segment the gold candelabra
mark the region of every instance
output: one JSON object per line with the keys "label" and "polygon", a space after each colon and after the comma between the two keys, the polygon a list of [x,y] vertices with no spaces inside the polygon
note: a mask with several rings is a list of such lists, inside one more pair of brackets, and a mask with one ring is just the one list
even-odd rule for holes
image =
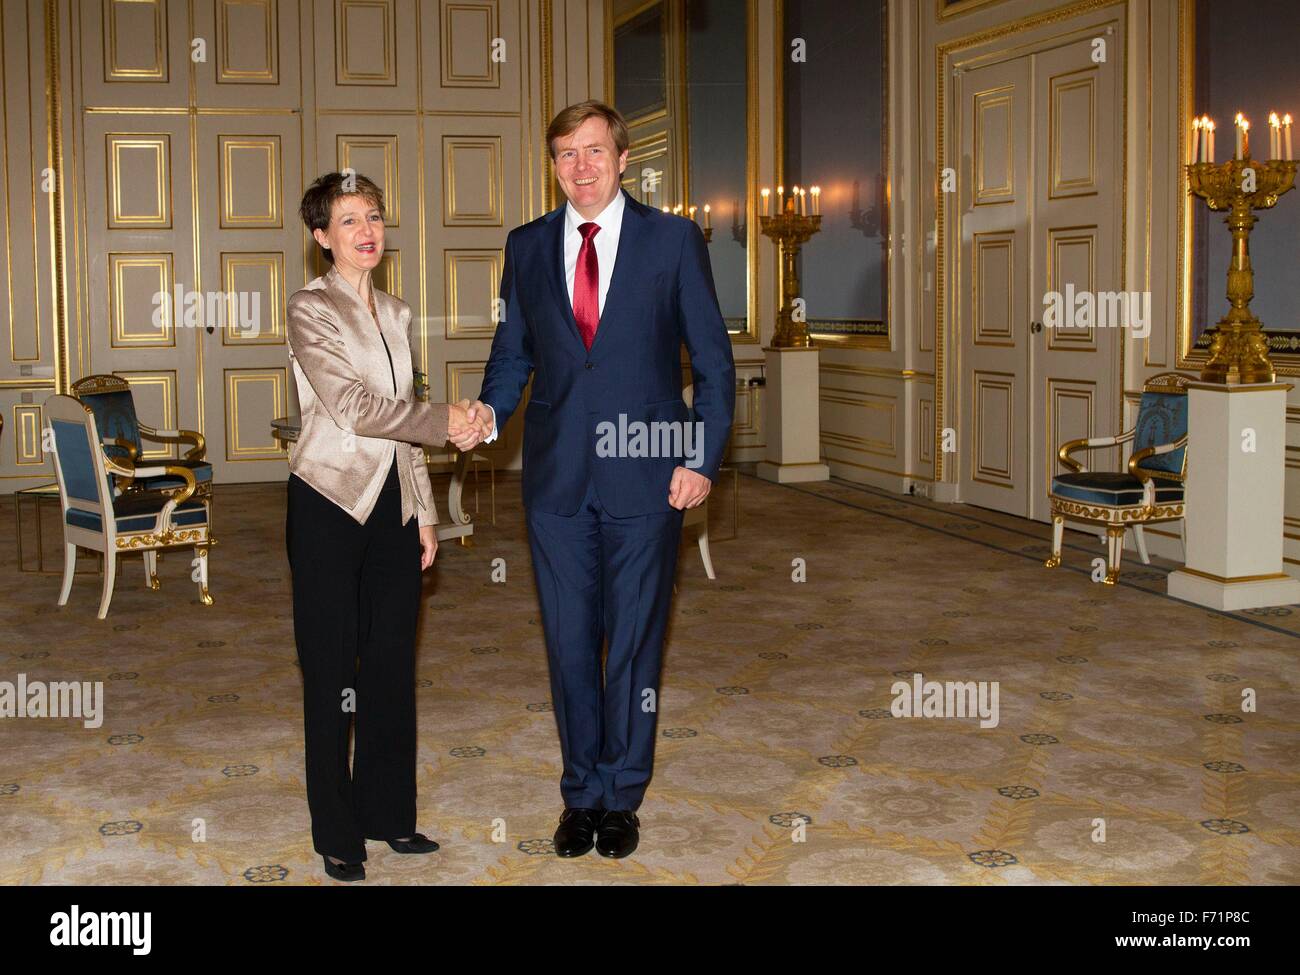
{"label": "gold candelabra", "polygon": [[805,320],[795,321],[793,314],[793,303],[801,295],[796,260],[802,245],[820,230],[821,213],[803,214],[795,206],[795,195],[791,195],[778,215],[759,214],[761,232],[777,243],[781,256],[781,304],[772,344],[775,348],[807,348],[812,346]]}
{"label": "gold candelabra", "polygon": [[1252,270],[1249,253],[1249,235],[1257,219],[1252,211],[1273,208],[1280,196],[1294,187],[1297,163],[1290,159],[1252,160],[1247,147],[1242,158],[1234,158],[1224,163],[1196,162],[1187,165],[1190,191],[1205,200],[1210,211],[1228,211],[1224,221],[1229,227],[1233,240],[1233,252],[1227,274],[1227,295],[1231,308],[1214,328],[1207,362],[1201,374],[1201,381],[1219,383],[1262,383],[1275,381],[1275,371],[1268,354],[1267,340],[1259,320],[1250,310],[1249,304],[1254,295]]}

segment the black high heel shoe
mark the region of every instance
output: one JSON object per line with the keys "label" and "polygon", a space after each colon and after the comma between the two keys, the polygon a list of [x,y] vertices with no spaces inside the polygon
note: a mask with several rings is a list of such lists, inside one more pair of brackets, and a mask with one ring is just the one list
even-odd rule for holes
{"label": "black high heel shoe", "polygon": [[323,856],[324,867],[327,875],[336,880],[347,882],[361,881],[365,879],[365,872],[364,863],[344,863],[336,864],[327,856]]}
{"label": "black high heel shoe", "polygon": [[388,840],[388,845],[396,852],[402,854],[425,854],[437,851],[441,847],[437,842],[426,837],[422,834],[415,833],[411,838],[403,840]]}

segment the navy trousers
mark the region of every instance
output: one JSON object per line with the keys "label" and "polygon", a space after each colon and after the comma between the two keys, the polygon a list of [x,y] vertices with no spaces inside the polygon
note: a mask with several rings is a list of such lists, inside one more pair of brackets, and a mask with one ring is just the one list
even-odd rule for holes
{"label": "navy trousers", "polygon": [[[614,518],[602,506],[592,482],[576,514],[567,517],[534,510],[527,511],[528,531],[547,650],[553,703],[563,758],[561,792],[565,806],[635,811],[640,805],[652,774],[663,641],[668,619],[683,513],[676,510],[626,518]],[[602,646],[608,639],[608,654],[602,671]]]}

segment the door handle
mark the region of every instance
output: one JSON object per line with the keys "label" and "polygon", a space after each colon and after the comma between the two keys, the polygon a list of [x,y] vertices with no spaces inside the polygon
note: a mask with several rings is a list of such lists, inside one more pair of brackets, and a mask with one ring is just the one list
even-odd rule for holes
{"label": "door handle", "polygon": [[1031,333],[1040,333],[1043,329],[1043,324],[1040,322],[1031,322],[1030,329]]}

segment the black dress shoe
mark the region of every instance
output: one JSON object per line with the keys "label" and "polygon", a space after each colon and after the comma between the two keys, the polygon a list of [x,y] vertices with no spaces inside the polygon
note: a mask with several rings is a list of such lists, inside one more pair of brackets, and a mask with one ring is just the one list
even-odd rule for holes
{"label": "black dress shoe", "polygon": [[634,812],[623,810],[607,810],[600,822],[596,842],[596,849],[600,855],[611,858],[622,858],[631,854],[637,847],[639,839],[639,820]]}
{"label": "black dress shoe", "polygon": [[568,858],[581,856],[592,850],[594,834],[601,817],[601,810],[581,807],[565,808],[560,818],[560,823],[554,834],[554,844],[557,857]]}
{"label": "black dress shoe", "polygon": [[365,879],[364,863],[344,863],[336,864],[327,856],[323,856],[324,867],[327,875],[336,880],[347,882],[361,881]]}
{"label": "black dress shoe", "polygon": [[425,854],[437,851],[441,847],[437,842],[426,837],[422,834],[416,833],[411,838],[403,840],[388,840],[388,845],[396,852],[402,854]]}

